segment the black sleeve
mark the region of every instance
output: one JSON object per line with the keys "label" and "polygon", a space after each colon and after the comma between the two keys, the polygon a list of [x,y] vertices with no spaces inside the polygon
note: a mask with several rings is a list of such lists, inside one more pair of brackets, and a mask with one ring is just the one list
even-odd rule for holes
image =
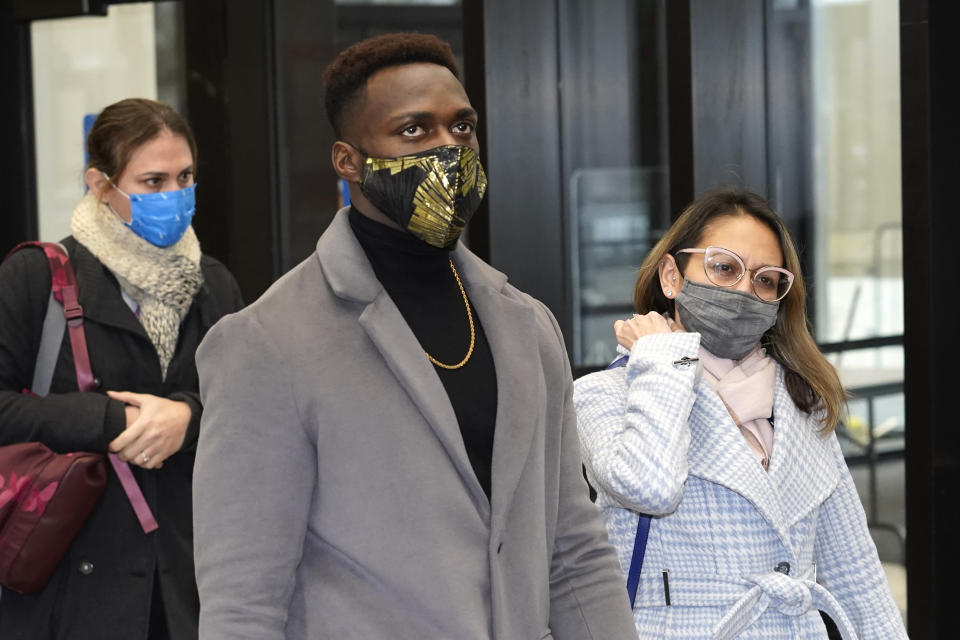
{"label": "black sleeve", "polygon": [[50,293],[50,274],[45,255],[39,249],[24,249],[14,254],[0,266],[0,445],[36,441],[42,442],[55,451],[106,451],[107,445],[126,426],[123,405],[101,394],[74,392],[51,394],[44,398],[38,398],[21,392],[31,385],[45,315]]}
{"label": "black sleeve", "polygon": [[[205,279],[205,285],[212,299],[211,308],[205,311],[209,314],[205,321],[211,326],[225,315],[239,311],[244,305],[240,288],[232,274],[222,263],[208,256],[203,256],[202,263]],[[184,402],[190,407],[191,416],[180,451],[187,452],[195,452],[200,430],[200,423],[202,415],[202,405],[199,392],[179,391],[170,395],[168,399]]]}
{"label": "black sleeve", "polygon": [[217,302],[216,304],[218,319],[223,316],[241,310],[244,306],[241,290],[235,278],[225,265],[212,257],[204,255],[201,262],[203,269],[206,285]]}
{"label": "black sleeve", "polygon": [[200,427],[200,422],[202,414],[202,406],[199,393],[190,391],[179,391],[170,395],[168,399],[176,401],[184,402],[189,406],[191,413],[191,417],[186,430],[183,443],[180,449],[181,452],[195,453]]}

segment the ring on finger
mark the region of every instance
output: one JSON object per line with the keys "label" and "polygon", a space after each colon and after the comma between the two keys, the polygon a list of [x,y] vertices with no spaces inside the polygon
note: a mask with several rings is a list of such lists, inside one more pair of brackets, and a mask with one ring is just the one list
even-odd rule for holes
{"label": "ring on finger", "polygon": [[150,457],[147,455],[145,451],[142,451],[140,455],[141,460],[145,463],[147,463],[150,461]]}

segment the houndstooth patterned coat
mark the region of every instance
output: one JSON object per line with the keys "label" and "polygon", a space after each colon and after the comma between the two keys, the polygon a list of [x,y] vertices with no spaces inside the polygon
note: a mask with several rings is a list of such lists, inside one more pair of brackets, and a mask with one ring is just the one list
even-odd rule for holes
{"label": "houndstooth patterned coat", "polygon": [[574,398],[588,479],[598,492],[597,502],[625,573],[630,565],[639,513],[653,515],[634,612],[639,638],[702,639],[708,638],[819,639],[828,637],[817,610],[824,610],[836,621],[845,639],[906,638],[903,622],[894,603],[866,523],[864,512],[835,435],[821,436],[816,419],[795,407],[783,383],[783,370],[778,365],[773,412],[775,439],[768,473],[763,470],[718,396],[700,376],[699,363],[679,364],[682,357],[697,357],[700,334],[678,332],[645,336],[634,343],[626,366],[584,376],[575,382]]}

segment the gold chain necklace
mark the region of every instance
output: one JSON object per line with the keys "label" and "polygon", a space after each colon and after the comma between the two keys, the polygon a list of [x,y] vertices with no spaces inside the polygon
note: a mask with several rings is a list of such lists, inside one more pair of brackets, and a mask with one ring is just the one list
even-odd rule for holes
{"label": "gold chain necklace", "polygon": [[452,365],[443,363],[438,360],[425,351],[427,358],[435,365],[444,369],[451,370],[459,369],[465,365],[470,358],[473,352],[475,344],[475,329],[469,302],[463,286],[451,258],[449,261],[450,267],[454,275],[466,308],[470,332],[470,341],[468,350],[465,356],[459,363]]}

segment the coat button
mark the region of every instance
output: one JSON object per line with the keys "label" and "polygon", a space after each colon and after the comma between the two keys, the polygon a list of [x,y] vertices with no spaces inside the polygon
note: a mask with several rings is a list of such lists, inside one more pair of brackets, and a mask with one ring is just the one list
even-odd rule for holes
{"label": "coat button", "polygon": [[92,575],[94,568],[94,564],[86,560],[85,560],[80,563],[78,568],[79,572],[83,575]]}
{"label": "coat button", "polygon": [[99,389],[102,388],[102,380],[98,377],[94,377],[92,382],[95,388]]}
{"label": "coat button", "polygon": [[790,564],[784,561],[779,563],[775,566],[774,570],[785,575],[789,575],[790,571]]}

